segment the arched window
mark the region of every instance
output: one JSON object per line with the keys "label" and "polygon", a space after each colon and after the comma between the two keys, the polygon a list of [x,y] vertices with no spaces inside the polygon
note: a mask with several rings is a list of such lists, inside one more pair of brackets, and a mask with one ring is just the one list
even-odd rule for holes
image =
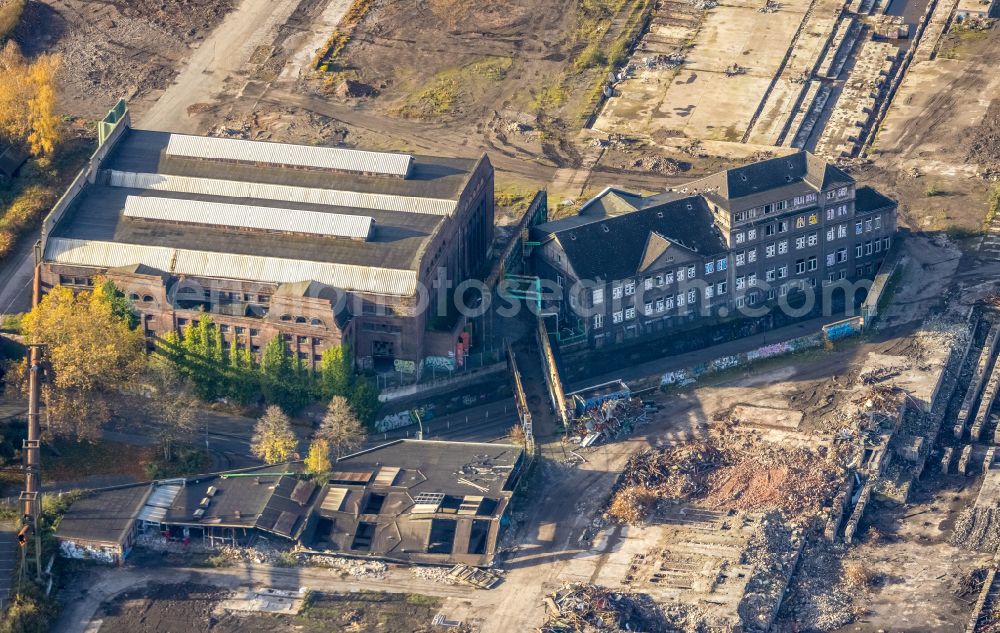
{"label": "arched window", "polygon": [[287,314],[285,314],[280,316],[280,320],[283,321],[287,322],[292,320],[292,316]]}
{"label": "arched window", "polygon": [[307,322],[307,319],[303,316],[297,316],[295,320],[296,324],[297,323],[303,324]]}
{"label": "arched window", "polygon": [[150,295],[145,295],[141,298],[143,302],[153,302],[154,300],[152,296]]}
{"label": "arched window", "polygon": [[140,296],[136,293],[130,293],[128,298],[132,301],[138,301]]}
{"label": "arched window", "polygon": [[315,317],[311,319],[310,324],[313,326],[323,326],[324,324],[322,320],[318,318]]}

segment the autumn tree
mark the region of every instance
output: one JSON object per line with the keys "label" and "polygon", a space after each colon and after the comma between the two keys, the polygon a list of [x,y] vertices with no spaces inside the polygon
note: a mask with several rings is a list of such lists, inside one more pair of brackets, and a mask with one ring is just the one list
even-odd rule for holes
{"label": "autumn tree", "polygon": [[324,475],[332,470],[332,466],[330,458],[330,445],[328,441],[322,438],[318,438],[313,440],[310,446],[308,454],[305,460],[305,469],[307,473],[316,476]]}
{"label": "autumn tree", "polygon": [[50,157],[54,152],[60,136],[59,119],[55,111],[56,99],[55,82],[60,62],[59,56],[43,55],[30,65],[30,79],[33,94],[28,103],[29,134],[28,141],[31,152],[36,156]]}
{"label": "autumn tree", "polygon": [[48,429],[53,434],[84,439],[94,439],[101,426],[110,419],[121,404],[122,389],[135,383],[145,365],[145,339],[142,332],[134,328],[113,308],[121,292],[112,283],[99,281],[93,289],[75,294],[70,288],[54,287],[22,321],[28,343],[44,345],[43,355],[49,370],[43,389]]}
{"label": "autumn tree", "polygon": [[297,439],[291,427],[290,419],[278,406],[272,405],[266,409],[264,414],[256,423],[251,443],[252,454],[260,458],[269,464],[274,464],[289,461],[297,446]]}
{"label": "autumn tree", "polygon": [[30,63],[25,60],[14,42],[8,41],[0,53],[0,109],[0,134],[12,140],[26,142],[35,156],[52,156],[59,141],[59,118],[55,112],[56,98],[55,82],[60,65],[60,57],[53,55],[42,55]]}
{"label": "autumn tree", "polygon": [[331,400],[319,428],[316,433],[316,437],[327,441],[332,449],[337,459],[362,445],[367,438],[366,432],[347,399],[342,396],[334,396]]}

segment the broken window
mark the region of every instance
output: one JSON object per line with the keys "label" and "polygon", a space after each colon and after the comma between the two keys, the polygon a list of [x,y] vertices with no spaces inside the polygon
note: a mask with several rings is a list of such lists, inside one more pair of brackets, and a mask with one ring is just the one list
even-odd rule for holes
{"label": "broken window", "polygon": [[427,553],[434,554],[451,554],[454,548],[454,541],[456,530],[456,521],[449,519],[432,519],[427,549]]}
{"label": "broken window", "polygon": [[372,544],[376,529],[376,524],[371,522],[359,522],[353,539],[351,544],[350,549],[357,551],[371,551]]}
{"label": "broken window", "polygon": [[473,554],[484,554],[486,553],[490,524],[488,520],[477,519],[473,521],[470,534],[468,549],[468,553]]}

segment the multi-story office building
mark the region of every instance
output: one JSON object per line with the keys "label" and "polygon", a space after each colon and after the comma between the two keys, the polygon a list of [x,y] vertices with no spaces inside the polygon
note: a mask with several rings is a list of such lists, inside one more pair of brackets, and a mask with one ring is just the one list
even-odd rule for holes
{"label": "multi-story office building", "polygon": [[794,317],[855,303],[856,282],[872,277],[890,249],[896,226],[896,203],[868,187],[858,188],[849,174],[805,152],[724,171],[661,194],[644,196],[610,187],[584,205],[577,215],[543,224],[534,229],[536,272],[560,288],[558,306],[552,305],[568,328],[584,335],[593,347],[743,319],[774,324],[771,314],[776,306]]}
{"label": "multi-story office building", "polygon": [[485,155],[477,160],[419,156],[194,136],[131,129],[127,112],[121,114],[84,171],[45,221],[42,236],[42,283],[86,287],[98,273],[112,279],[132,300],[150,338],[209,315],[220,326],[226,345],[246,346],[258,353],[274,335],[283,335],[300,359],[313,364],[327,348],[350,340],[359,365],[414,371],[429,357],[452,363],[466,342],[460,328],[433,321],[435,281],[441,275],[454,285],[481,272],[493,239],[493,168]]}

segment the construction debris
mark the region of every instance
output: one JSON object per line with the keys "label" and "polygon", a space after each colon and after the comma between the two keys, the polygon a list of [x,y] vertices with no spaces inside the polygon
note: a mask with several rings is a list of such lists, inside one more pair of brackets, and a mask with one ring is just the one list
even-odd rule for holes
{"label": "construction debris", "polygon": [[449,570],[448,577],[455,581],[464,583],[482,589],[490,589],[496,586],[500,581],[500,577],[492,571],[479,569],[463,564],[458,564]]}
{"label": "construction debris", "polygon": [[385,563],[378,561],[353,559],[344,557],[324,555],[304,555],[300,555],[300,561],[312,565],[336,569],[356,578],[381,578],[387,573],[388,567]]}
{"label": "construction debris", "polygon": [[649,597],[641,594],[614,592],[600,586],[589,584],[567,584],[558,591],[545,597],[546,614],[544,626],[537,629],[538,633],[616,633],[622,631],[632,631],[654,633],[668,630],[662,614]]}
{"label": "construction debris", "polygon": [[642,425],[647,421],[646,412],[640,400],[633,398],[627,399],[609,400],[589,410],[572,422],[573,428],[574,441],[584,448],[620,438],[631,433],[635,427]]}

